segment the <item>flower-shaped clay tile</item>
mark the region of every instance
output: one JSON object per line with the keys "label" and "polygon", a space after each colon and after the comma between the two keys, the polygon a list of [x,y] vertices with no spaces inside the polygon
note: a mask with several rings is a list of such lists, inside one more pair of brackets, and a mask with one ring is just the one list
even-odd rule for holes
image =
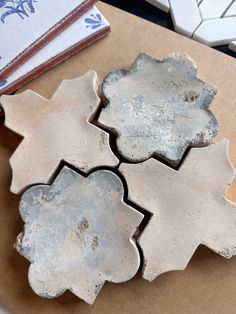
{"label": "flower-shaped clay tile", "polygon": [[140,263],[139,252],[132,237],[144,216],[123,202],[123,186],[119,177],[109,170],[100,170],[92,173],[86,178],[69,168],[64,167],[51,186],[45,185],[36,185],[25,192],[20,203],[20,212],[25,224],[24,231],[19,235],[16,245],[17,250],[31,262],[29,270],[29,282],[35,292],[42,297],[52,298],[60,295],[67,289],[88,303],[93,303],[105,281],[117,283],[126,281],[132,278],[138,270]]}
{"label": "flower-shaped clay tile", "polygon": [[197,146],[205,146],[211,143],[217,132],[218,128],[216,119],[208,108],[216,92],[215,88],[197,78],[196,66],[189,56],[174,54],[161,61],[142,53],[137,58],[130,70],[118,70],[111,73],[106,77],[103,83],[103,93],[109,104],[102,111],[99,118],[99,123],[117,134],[117,147],[121,155],[127,160],[137,162],[143,161],[154,155],[162,158],[174,166],[178,164],[188,147]]}
{"label": "flower-shaped clay tile", "polygon": [[63,160],[78,168],[82,171],[86,173],[93,168],[100,166],[117,166],[118,160],[111,151],[109,144],[109,134],[90,123],[99,107],[100,101],[97,95],[98,82],[97,75],[94,71],[89,71],[84,75],[75,79],[63,81],[53,95],[51,99],[46,99],[29,90],[21,94],[12,96],[2,96],[0,100],[5,112],[5,125],[24,137],[22,142],[13,155],[10,160],[13,172],[11,191],[17,194],[30,185],[38,183],[49,183],[61,161]]}
{"label": "flower-shaped clay tile", "polygon": [[143,277],[151,281],[164,272],[184,269],[195,251],[200,244],[204,245],[226,258],[236,255],[236,205],[225,198],[224,195],[236,173],[228,158],[228,143],[225,139],[206,148],[192,148],[178,171],[152,158],[142,163],[136,164],[121,164],[120,169],[127,183],[129,191],[129,199],[151,213],[152,217],[138,240],[144,255],[144,262]]}

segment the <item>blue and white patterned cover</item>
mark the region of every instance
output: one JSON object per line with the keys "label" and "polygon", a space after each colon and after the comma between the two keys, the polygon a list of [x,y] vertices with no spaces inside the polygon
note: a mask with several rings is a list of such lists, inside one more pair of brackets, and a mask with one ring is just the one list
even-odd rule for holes
{"label": "blue and white patterned cover", "polygon": [[97,8],[94,6],[76,21],[43,48],[27,61],[19,68],[7,78],[0,82],[0,95],[2,90],[24,76],[31,72],[36,68],[47,62],[49,60],[60,54],[64,51],[72,47],[91,35],[100,30],[104,28],[110,26],[108,22]]}
{"label": "blue and white patterned cover", "polygon": [[19,55],[57,24],[64,18],[84,2],[84,0],[9,0],[0,0],[0,71],[3,69]]}

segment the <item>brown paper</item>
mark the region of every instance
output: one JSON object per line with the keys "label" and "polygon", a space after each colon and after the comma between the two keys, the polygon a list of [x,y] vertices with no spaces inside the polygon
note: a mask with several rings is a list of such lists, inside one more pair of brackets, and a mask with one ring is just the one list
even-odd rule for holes
{"label": "brown paper", "polygon": [[[9,192],[11,173],[9,165],[9,158],[19,142],[21,138],[5,128],[1,121],[0,130],[0,218],[1,223],[0,234],[0,301],[15,313],[58,313],[107,313],[111,314],[130,313],[153,313],[170,314],[197,313],[218,314],[225,313],[230,314],[236,313],[236,257],[228,260],[216,255],[204,247],[199,248],[185,271],[171,272],[161,276],[151,283],[142,279],[140,273],[132,280],[123,284],[106,284],[92,307],[88,305],[68,292],[56,299],[47,300],[39,297],[32,292],[27,280],[27,274],[29,262],[16,253],[13,247],[17,234],[21,231],[23,224],[18,213],[18,205],[19,197],[15,196]],[[161,58],[172,52],[181,52],[189,54],[196,62],[198,66],[198,77],[218,87],[218,94],[213,102],[212,109],[219,121],[220,131],[217,139],[224,137],[230,139],[230,155],[235,168],[236,166],[236,63],[234,59],[196,42],[102,3],[97,5],[111,23],[112,33],[108,37],[96,43],[40,77],[24,88],[30,88],[46,97],[50,97],[55,89],[63,79],[76,77],[81,75],[90,69],[97,70],[100,82],[108,72],[118,68],[129,67],[139,52],[143,51],[152,55],[157,58]],[[236,201],[236,180],[235,180],[227,195],[231,200]]]}

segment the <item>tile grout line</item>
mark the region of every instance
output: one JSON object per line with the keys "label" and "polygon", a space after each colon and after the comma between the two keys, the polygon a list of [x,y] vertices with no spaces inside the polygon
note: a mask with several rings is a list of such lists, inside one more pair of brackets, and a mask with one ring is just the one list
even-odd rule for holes
{"label": "tile grout line", "polygon": [[[193,37],[195,33],[199,28],[205,20],[203,18],[200,23],[193,32],[190,38],[193,39]],[[202,16],[200,12],[201,18]]]}
{"label": "tile grout line", "polygon": [[198,8],[200,5],[204,0],[200,0],[198,3]]}
{"label": "tile grout line", "polygon": [[231,2],[223,12],[221,16],[219,17],[221,18],[225,17],[224,16],[233,4],[235,1],[236,0],[232,0]]}
{"label": "tile grout line", "polygon": [[[203,22],[203,17],[201,9],[200,8],[200,4],[204,1],[202,0],[198,5],[199,14],[200,14],[202,20]],[[202,22],[201,21],[201,23],[202,23]]]}

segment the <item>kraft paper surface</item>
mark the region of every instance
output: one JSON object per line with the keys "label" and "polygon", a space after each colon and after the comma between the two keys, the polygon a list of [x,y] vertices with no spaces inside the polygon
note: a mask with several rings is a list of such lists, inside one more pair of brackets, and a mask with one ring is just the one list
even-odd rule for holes
{"label": "kraft paper surface", "polygon": [[[0,124],[0,219],[1,223],[0,234],[0,302],[14,313],[53,313],[57,314],[64,313],[103,313],[115,314],[128,313],[158,313],[165,314],[204,313],[209,314],[236,313],[236,257],[227,260],[213,253],[209,250],[201,246],[195,253],[186,270],[166,273],[150,283],[142,279],[140,271],[132,281],[121,284],[106,283],[93,306],[89,306],[69,292],[56,299],[44,299],[34,294],[28,283],[27,275],[29,262],[19,255],[13,247],[18,233],[22,230],[23,224],[18,212],[19,197],[14,195],[9,192],[11,177],[9,158],[21,140],[21,138],[3,126],[3,120]],[[211,107],[219,122],[220,130],[216,140],[226,136],[230,141],[230,156],[233,164],[236,169],[236,60],[230,57],[189,39],[105,4],[99,2],[98,7],[111,24],[112,31],[110,35],[46,73],[26,86],[21,91],[29,88],[49,98],[61,81],[79,76],[91,69],[97,71],[101,83],[106,73],[119,68],[128,68],[140,52],[146,52],[157,58],[162,58],[173,52],[187,53],[196,61],[198,68],[198,77],[218,87],[218,93],[213,102]],[[229,199],[236,202],[236,179],[226,195]]]}

